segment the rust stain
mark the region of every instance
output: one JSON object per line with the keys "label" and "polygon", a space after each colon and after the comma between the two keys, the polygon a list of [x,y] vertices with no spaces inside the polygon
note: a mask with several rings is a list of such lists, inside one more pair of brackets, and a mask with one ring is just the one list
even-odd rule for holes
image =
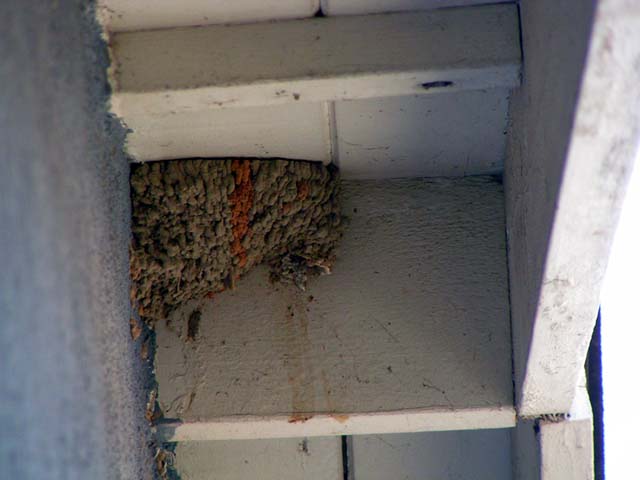
{"label": "rust stain", "polygon": [[135,318],[131,317],[129,322],[130,326],[130,334],[133,341],[136,341],[140,336],[142,332],[142,329],[138,324]]}
{"label": "rust stain", "polygon": [[298,181],[296,185],[297,185],[297,189],[296,202],[292,202],[282,203],[281,210],[284,215],[288,214],[295,205],[295,203],[306,200],[309,194],[310,189],[309,182],[305,181]]}
{"label": "rust stain", "polygon": [[249,221],[249,212],[253,204],[254,196],[254,190],[251,175],[251,162],[248,160],[239,160],[237,159],[232,162],[231,169],[235,179],[235,189],[229,197],[229,202],[232,213],[231,219],[233,239],[231,246],[231,253],[239,258],[239,267],[244,267],[247,262],[247,253],[242,244],[243,239],[250,234]]}
{"label": "rust stain", "polygon": [[[331,387],[327,378],[325,370],[321,370],[321,376],[322,382],[328,409],[329,411],[334,412],[337,410],[336,406],[333,400]],[[343,424],[347,422],[349,418],[349,414],[331,413],[329,415],[335,420],[340,423]]]}
{"label": "rust stain", "polygon": [[348,421],[349,417],[349,415],[345,414],[331,414],[331,417],[338,422],[342,424],[346,423]]}
{"label": "rust stain", "polygon": [[297,200],[302,201],[306,199],[308,197],[310,188],[309,187],[309,182],[305,181],[298,181],[297,184]]}
{"label": "rust stain", "polygon": [[[130,301],[133,303],[137,302],[137,289],[133,285],[130,289]],[[131,276],[134,281],[137,278],[133,276],[133,273],[131,273]]]}
{"label": "rust stain", "polygon": [[147,339],[141,346],[140,353],[140,357],[141,359],[146,361],[148,359],[149,353],[149,340]]}
{"label": "rust stain", "polygon": [[293,413],[289,418],[288,423],[304,423],[310,419],[313,418],[313,415],[309,414]]}
{"label": "rust stain", "polygon": [[[142,272],[142,268],[138,264],[137,262],[131,262],[129,267],[131,278],[134,280],[138,280],[141,276]],[[132,239],[129,244],[129,258],[136,258],[134,254],[135,248],[135,244]]]}
{"label": "rust stain", "polygon": [[288,372],[288,380],[291,390],[291,412],[290,423],[298,423],[306,421],[314,415],[308,412],[315,412],[315,387],[313,375],[313,367],[309,354],[311,346],[308,336],[308,320],[302,299],[302,295],[297,290],[291,289],[288,306],[282,317],[282,325],[284,336],[287,340],[288,348],[288,355],[284,365]]}

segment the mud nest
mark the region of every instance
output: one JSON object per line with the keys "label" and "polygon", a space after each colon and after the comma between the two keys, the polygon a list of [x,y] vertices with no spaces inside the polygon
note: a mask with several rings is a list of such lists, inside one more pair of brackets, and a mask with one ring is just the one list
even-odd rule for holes
{"label": "mud nest", "polygon": [[233,286],[235,281],[255,265],[267,262],[271,267],[272,279],[294,283],[304,290],[309,271],[327,273],[333,261],[335,247],[341,235],[341,216],[338,202],[339,180],[335,167],[310,162],[279,160],[199,160],[195,159],[148,163],[133,167],[131,176],[132,196],[131,296],[141,317],[150,323],[166,317],[184,302],[209,296]]}

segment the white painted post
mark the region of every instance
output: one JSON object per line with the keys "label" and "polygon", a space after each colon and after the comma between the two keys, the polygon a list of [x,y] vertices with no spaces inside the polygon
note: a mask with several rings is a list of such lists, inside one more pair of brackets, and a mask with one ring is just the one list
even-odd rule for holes
{"label": "white painted post", "polygon": [[522,2],[523,47],[526,52],[523,87],[512,96],[509,158],[505,167],[505,176],[514,352],[517,404],[520,415],[535,416],[553,412],[569,412],[597,315],[600,288],[617,219],[638,141],[640,126],[640,10],[636,2],[624,0],[601,0],[593,12],[591,3],[550,1]]}

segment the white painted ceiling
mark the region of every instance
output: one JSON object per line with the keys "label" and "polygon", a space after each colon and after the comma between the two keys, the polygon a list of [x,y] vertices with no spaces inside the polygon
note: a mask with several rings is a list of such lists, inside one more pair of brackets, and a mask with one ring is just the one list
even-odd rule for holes
{"label": "white painted ceiling", "polygon": [[502,3],[507,3],[513,0],[232,0],[98,0],[101,20],[109,31],[130,31],[199,25],[251,23],[263,21],[313,17],[321,11],[324,16],[341,15],[359,15],[377,13],[426,10],[449,7]]}
{"label": "white painted ceiling", "polygon": [[[128,142],[129,152],[134,161],[197,157],[277,157],[338,163],[345,178],[386,178],[424,176],[456,176],[500,173],[503,166],[509,90],[503,87],[440,94],[401,96],[330,102],[289,102],[285,104],[221,109],[200,108],[186,112],[177,111],[167,115],[156,115],[136,124],[133,120],[127,125],[133,130]],[[132,31],[222,23],[247,23],[313,17],[321,7],[323,15],[355,15],[493,3],[486,0],[236,0],[232,2],[217,0],[100,0],[101,19],[109,32]]]}
{"label": "white painted ceiling", "polygon": [[336,102],[337,160],[343,177],[356,179],[425,176],[456,176],[499,173],[502,169],[505,146],[506,119],[509,93],[506,89],[464,91],[426,96],[387,97],[378,99]]}
{"label": "white painted ceiling", "polygon": [[366,14],[425,10],[463,6],[502,3],[507,3],[512,0],[401,0],[320,0],[321,5],[321,9],[324,15],[361,15]]}

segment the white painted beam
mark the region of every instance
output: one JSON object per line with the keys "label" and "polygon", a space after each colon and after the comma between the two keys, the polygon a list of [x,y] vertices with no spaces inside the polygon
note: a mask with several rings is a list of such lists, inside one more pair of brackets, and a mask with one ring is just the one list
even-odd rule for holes
{"label": "white painted beam", "polygon": [[541,475],[539,480],[594,480],[593,425],[591,407],[585,385],[579,387],[569,418],[558,421],[545,419],[539,421],[540,469]]}
{"label": "white painted beam", "polygon": [[339,165],[342,178],[357,179],[408,178],[413,177],[453,177],[498,174],[503,170],[506,139],[505,133],[510,92],[505,89],[493,89],[424,96],[391,97],[335,103],[337,134],[337,156],[334,161]]}
{"label": "white painted beam", "polygon": [[273,480],[297,480],[305,478],[316,480],[343,480],[341,438],[332,438],[297,438],[281,439],[234,441],[179,442],[175,450],[175,460],[174,467],[182,480],[245,480],[250,479]]}
{"label": "white painted beam", "polygon": [[300,159],[330,163],[332,156],[330,137],[331,128],[329,112],[319,103],[296,103],[296,104],[209,111],[201,110],[190,112],[171,112],[166,115],[155,115],[147,117],[126,117],[126,123],[134,131],[127,136],[126,143],[128,153],[135,161],[141,161],[201,157],[255,157]]}
{"label": "white painted beam", "polygon": [[320,18],[285,22],[121,33],[114,35],[111,46],[114,59],[112,109],[133,129],[152,118],[164,115],[232,108],[377,97],[496,87],[514,87],[519,83],[520,57],[517,13],[515,7],[508,5],[493,6],[406,14],[372,15],[360,17]]}
{"label": "white painted beam", "polygon": [[592,421],[584,419],[585,420],[566,420],[559,422],[541,422],[540,429],[540,447],[541,473],[540,480],[593,480],[594,476],[593,441]]}
{"label": "white painted beam", "polygon": [[408,11],[433,10],[434,9],[488,4],[503,3],[509,2],[513,0],[321,0],[322,13],[328,16],[339,15],[362,15],[366,14]]}
{"label": "white painted beam", "polygon": [[509,428],[515,426],[515,416],[513,406],[457,409],[446,408],[372,413],[338,414],[309,414],[309,419],[293,421],[291,416],[238,416],[221,418],[210,421],[169,421],[158,424],[155,428],[159,439],[170,442],[186,442],[212,440],[232,440],[288,438],[304,435],[308,437],[375,434],[380,434]]}
{"label": "white painted beam", "polygon": [[[155,363],[160,405],[165,417],[179,422],[159,426],[162,437],[173,440],[288,437],[510,427],[516,424],[512,398],[511,356],[502,188],[494,179],[480,177],[455,180],[418,180],[343,182],[343,212],[350,217],[332,274],[312,279],[305,293],[292,286],[270,283],[266,269],[259,268],[238,281],[235,289],[187,305],[173,314],[168,325],[163,322],[156,324],[157,349]],[[195,307],[202,313],[197,340],[185,342],[185,325]]]}
{"label": "white painted beam", "polygon": [[311,17],[316,13],[319,7],[319,0],[179,0],[98,0],[98,15],[103,26],[110,32],[144,30],[215,24],[247,23],[283,19]]}
{"label": "white painted beam", "polygon": [[355,436],[350,439],[352,446],[351,469],[355,479],[378,480],[400,479],[407,480],[512,480],[511,467],[510,429],[497,429],[493,430],[482,430],[416,433],[411,434],[371,435]]}
{"label": "white painted beam", "polygon": [[567,415],[544,415],[540,417],[527,419],[519,418],[513,437],[513,462],[514,480],[592,480],[594,476],[593,433],[592,413],[583,372],[580,383],[576,391],[574,401]]}
{"label": "white painted beam", "polygon": [[605,0],[594,3],[556,1],[522,2],[523,36],[526,63],[523,87],[512,98],[509,158],[505,167],[505,175],[515,373],[519,414],[529,416],[569,411],[583,366],[598,310],[600,289],[623,196],[639,140],[640,124],[640,28],[640,12],[635,1]]}

